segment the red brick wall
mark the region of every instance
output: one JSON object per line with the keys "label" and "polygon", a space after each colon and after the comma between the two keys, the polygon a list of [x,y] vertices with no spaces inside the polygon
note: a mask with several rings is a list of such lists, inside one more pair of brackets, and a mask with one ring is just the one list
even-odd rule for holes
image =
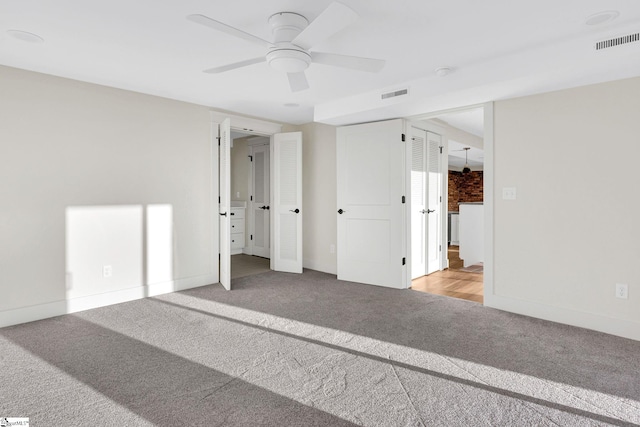
{"label": "red brick wall", "polygon": [[459,211],[458,203],[483,202],[483,171],[473,171],[465,174],[455,171],[449,171],[448,176],[448,211]]}

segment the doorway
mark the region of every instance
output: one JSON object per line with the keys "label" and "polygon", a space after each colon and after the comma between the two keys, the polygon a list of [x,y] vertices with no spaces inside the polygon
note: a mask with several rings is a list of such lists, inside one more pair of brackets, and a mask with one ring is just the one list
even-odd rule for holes
{"label": "doorway", "polygon": [[[445,168],[443,191],[444,200],[442,236],[441,244],[443,260],[441,267],[435,271],[426,268],[426,275],[420,275],[422,266],[412,268],[412,289],[436,294],[465,299],[482,303],[484,292],[484,279],[483,264],[484,260],[483,219],[484,111],[484,107],[474,107],[438,114],[412,121],[419,128],[432,130],[441,134],[443,150],[447,153],[442,164]],[[420,245],[420,240],[425,240],[425,245],[436,244],[435,237],[429,237],[428,229],[420,230],[420,216],[412,211],[412,263],[420,262],[420,253],[415,253]],[[428,194],[430,188],[427,177],[425,181],[426,191],[421,190],[420,183],[414,180],[414,169],[423,172],[428,178],[427,168],[416,153],[420,152],[412,140],[412,198],[420,204],[420,193]],[[430,207],[423,208],[429,211]]]}
{"label": "doorway", "polygon": [[[247,235],[242,229],[246,229],[246,200],[235,200],[232,204],[231,175],[231,135],[232,129],[237,132],[245,131],[253,135],[269,136],[269,191],[271,212],[269,226],[270,259],[268,268],[278,271],[296,273],[302,273],[302,223],[303,219],[302,204],[302,132],[294,132],[280,133],[281,125],[213,112],[212,134],[214,138],[213,155],[218,161],[217,180],[218,218],[217,216],[219,282],[227,290],[231,290],[231,250],[244,250]],[[235,229],[236,236],[232,236],[233,225],[239,227]],[[250,127],[244,128],[239,125],[247,123]],[[237,189],[233,197],[238,197]],[[244,246],[241,238],[244,234]]]}
{"label": "doorway", "polygon": [[231,210],[233,216],[231,220],[231,279],[248,276],[270,271],[270,158],[269,154],[270,142],[270,136],[256,135],[232,129],[231,136],[231,176]]}

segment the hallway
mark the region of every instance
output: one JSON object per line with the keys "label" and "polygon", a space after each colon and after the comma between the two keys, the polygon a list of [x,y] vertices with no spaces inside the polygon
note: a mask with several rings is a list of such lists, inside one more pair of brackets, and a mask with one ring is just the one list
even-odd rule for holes
{"label": "hallway", "polygon": [[459,256],[459,246],[450,246],[448,250],[449,262],[449,268],[445,270],[435,272],[429,275],[412,280],[411,290],[463,299],[483,303],[483,275],[481,265],[470,266],[464,269],[463,262]]}

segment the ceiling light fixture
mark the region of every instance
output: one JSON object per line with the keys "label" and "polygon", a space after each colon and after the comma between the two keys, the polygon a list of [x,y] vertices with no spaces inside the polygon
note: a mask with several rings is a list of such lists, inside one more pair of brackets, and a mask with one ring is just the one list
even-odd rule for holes
{"label": "ceiling light fixture", "polygon": [[471,172],[471,170],[468,165],[468,150],[470,150],[470,147],[466,147],[462,148],[465,150],[465,164],[463,169],[462,172],[464,174]]}
{"label": "ceiling light fixture", "polygon": [[434,70],[435,74],[439,77],[444,77],[448,75],[452,72],[452,68],[448,67],[440,67]]}
{"label": "ceiling light fixture", "polygon": [[591,26],[600,25],[613,20],[617,18],[620,13],[614,10],[606,11],[599,12],[590,16],[585,20],[585,24]]}
{"label": "ceiling light fixture", "polygon": [[311,58],[310,54],[293,46],[290,48],[276,48],[268,52],[266,56],[267,61],[272,68],[289,73],[296,73],[301,72],[308,68],[311,63]]}
{"label": "ceiling light fixture", "polygon": [[43,43],[44,39],[38,35],[29,32],[18,30],[7,30],[7,33],[14,38],[23,41],[31,43]]}

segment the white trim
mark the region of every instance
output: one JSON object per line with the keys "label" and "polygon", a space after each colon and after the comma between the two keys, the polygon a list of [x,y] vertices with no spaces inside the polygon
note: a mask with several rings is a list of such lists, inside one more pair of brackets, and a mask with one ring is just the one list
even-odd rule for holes
{"label": "white trim", "polygon": [[589,329],[635,340],[640,340],[640,322],[633,321],[608,317],[596,314],[577,311],[566,308],[555,307],[535,302],[506,297],[495,295],[489,295],[485,292],[484,300],[485,306],[510,312],[568,325]]}
{"label": "white trim", "polygon": [[158,283],[94,295],[53,302],[4,311],[0,311],[0,327],[4,327],[63,315],[140,299],[213,284],[218,282],[218,277],[214,275],[203,275],[194,277]]}
{"label": "white trim", "polygon": [[245,133],[268,136],[276,133],[280,133],[282,128],[281,124],[236,115],[215,111],[210,111],[210,116],[213,123],[221,123],[225,118],[229,118],[231,122],[231,128],[235,130],[239,130]]}
{"label": "white trim", "polygon": [[[269,155],[268,162],[269,170],[271,170],[271,148],[270,148],[272,137],[270,136],[265,136],[266,140],[261,137],[250,140],[247,141],[249,155],[252,157],[248,170],[248,190],[250,197],[247,201],[246,230],[248,230],[248,235],[255,235],[255,210],[253,196],[255,193],[253,172],[254,172],[255,163],[252,161],[255,157],[254,147],[267,146]],[[245,254],[253,255],[255,246],[254,244],[254,240],[250,238],[249,243],[243,250]],[[271,229],[269,231],[270,246],[269,251],[269,260],[271,257],[271,237],[272,239]],[[269,193],[269,202],[271,207],[271,193]],[[271,227],[271,220],[269,220],[269,226]],[[271,184],[268,190],[272,190]],[[271,179],[271,174],[269,173],[269,179]]]}
{"label": "white trim", "polygon": [[489,306],[487,302],[494,294],[494,102],[489,102],[484,104],[484,137],[483,141],[484,147],[483,195],[484,217],[484,242],[483,283],[484,305]]}
{"label": "white trim", "polygon": [[469,105],[453,108],[442,110],[438,110],[433,112],[412,116],[409,117],[410,120],[415,121],[421,121],[425,120],[436,119],[441,116],[447,114],[459,112],[485,107],[491,103],[492,106],[493,102],[489,102],[487,103],[475,104]]}

